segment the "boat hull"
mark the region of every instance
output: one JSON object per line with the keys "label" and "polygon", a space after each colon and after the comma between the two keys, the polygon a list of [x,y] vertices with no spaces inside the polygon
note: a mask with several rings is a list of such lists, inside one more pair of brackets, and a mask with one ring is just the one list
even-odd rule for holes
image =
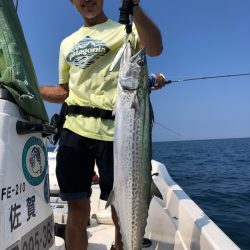
{"label": "boat hull", "polygon": [[[0,249],[4,250],[19,249],[26,249],[26,246],[39,246],[39,249],[55,249],[54,228],[53,212],[49,203],[49,180],[46,142],[41,133],[34,133],[22,135],[17,134],[16,125],[18,121],[25,122],[20,113],[17,105],[12,101],[0,98],[0,185],[1,198],[0,199],[0,240],[1,244]],[[8,94],[0,96],[5,98]],[[46,239],[43,233],[47,234]]]}

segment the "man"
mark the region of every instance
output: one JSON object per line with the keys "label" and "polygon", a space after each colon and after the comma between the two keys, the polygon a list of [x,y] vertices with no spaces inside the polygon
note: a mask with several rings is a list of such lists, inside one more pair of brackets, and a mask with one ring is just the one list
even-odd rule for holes
{"label": "man", "polygon": [[[58,151],[56,172],[60,190],[61,199],[68,201],[68,218],[66,228],[66,244],[68,250],[86,250],[88,243],[86,227],[89,219],[90,211],[90,201],[92,176],[95,161],[98,167],[100,178],[101,199],[107,200],[113,184],[113,147],[114,121],[110,117],[115,101],[115,94],[118,77],[119,67],[118,63],[110,73],[109,69],[112,61],[124,42],[125,32],[124,26],[107,18],[103,10],[103,0],[70,0],[84,19],[84,26],[62,41],[60,49],[59,66],[59,85],[52,87],[40,86],[40,91],[44,100],[56,103],[66,102],[69,107],[73,107],[66,117],[63,130],[61,134]],[[133,21],[136,27],[135,36],[130,39],[136,50],[141,47],[145,47],[148,55],[157,57],[162,51],[162,41],[160,31],[145,13],[139,5],[140,0],[133,0]],[[121,238],[116,213],[112,206],[112,217],[116,227],[115,246],[116,250],[122,249]],[[152,86],[153,90],[164,86],[164,79],[161,75],[157,75],[158,81]],[[82,106],[85,111],[78,112],[76,106]],[[97,109],[99,115],[95,114]]]}

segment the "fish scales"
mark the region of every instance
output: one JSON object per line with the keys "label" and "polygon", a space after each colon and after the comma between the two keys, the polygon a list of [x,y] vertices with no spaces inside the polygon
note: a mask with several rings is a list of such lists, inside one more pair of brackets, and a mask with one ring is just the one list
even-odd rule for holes
{"label": "fish scales", "polygon": [[123,246],[125,250],[136,250],[141,249],[141,245],[145,230],[148,214],[148,209],[150,201],[151,169],[151,108],[149,96],[148,74],[145,48],[141,50],[133,56],[132,51],[129,43],[127,43],[121,61],[116,103],[115,108],[115,125],[114,148],[114,186],[108,202],[114,206],[117,212],[122,238]]}

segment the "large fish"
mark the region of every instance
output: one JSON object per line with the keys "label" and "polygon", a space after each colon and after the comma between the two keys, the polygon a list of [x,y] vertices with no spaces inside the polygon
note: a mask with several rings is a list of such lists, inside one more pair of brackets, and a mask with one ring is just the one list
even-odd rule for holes
{"label": "large fish", "polygon": [[114,181],[113,190],[110,195],[107,205],[112,204],[116,210],[121,231],[123,246],[124,250],[136,250],[141,249],[141,245],[147,221],[149,204],[151,196],[150,192],[151,180],[151,128],[152,112],[149,97],[149,90],[146,54],[145,49],[141,49],[137,54],[133,55],[129,42],[125,47],[121,61],[119,78],[117,92],[117,98],[115,108],[115,125],[114,148]]}

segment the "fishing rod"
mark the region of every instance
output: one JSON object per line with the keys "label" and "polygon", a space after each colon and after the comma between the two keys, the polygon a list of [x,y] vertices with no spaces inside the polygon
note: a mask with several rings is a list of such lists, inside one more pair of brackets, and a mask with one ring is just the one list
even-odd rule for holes
{"label": "fishing rod", "polygon": [[238,74],[234,74],[222,75],[212,76],[208,76],[193,78],[189,78],[178,80],[165,80],[165,84],[176,83],[189,81],[202,80],[212,79],[219,78],[233,77],[244,76],[249,76],[250,74],[250,73],[242,73]]}
{"label": "fishing rod", "polygon": [[[245,76],[249,76],[250,74],[250,73],[241,73],[239,74],[231,74],[225,75],[209,76],[193,78],[188,78],[180,80],[165,80],[165,84],[176,83],[188,81],[201,80],[212,79],[219,78],[232,77]],[[158,122],[154,121],[154,123],[168,131],[177,135],[178,136],[180,136],[181,135],[177,132],[169,128]],[[150,74],[149,77],[149,81],[153,83],[154,82],[156,81],[156,76],[154,74]]]}

